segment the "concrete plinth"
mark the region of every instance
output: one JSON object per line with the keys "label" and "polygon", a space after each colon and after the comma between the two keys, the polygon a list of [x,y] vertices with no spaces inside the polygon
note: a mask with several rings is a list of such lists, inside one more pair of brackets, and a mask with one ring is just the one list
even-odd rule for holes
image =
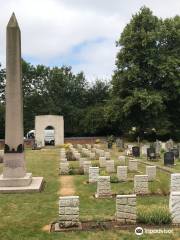
{"label": "concrete plinth", "polygon": [[[43,184],[43,177],[32,177],[31,179],[31,183],[27,186],[16,186],[10,187],[4,186],[0,186],[0,193],[21,193],[25,192],[23,193],[34,192],[40,192],[42,188]],[[19,182],[19,179],[18,180]]]}
{"label": "concrete plinth", "polygon": [[32,173],[25,173],[27,174],[23,177],[19,178],[8,178],[4,177],[3,173],[1,176],[0,174],[0,187],[21,187],[28,186],[32,181]]}

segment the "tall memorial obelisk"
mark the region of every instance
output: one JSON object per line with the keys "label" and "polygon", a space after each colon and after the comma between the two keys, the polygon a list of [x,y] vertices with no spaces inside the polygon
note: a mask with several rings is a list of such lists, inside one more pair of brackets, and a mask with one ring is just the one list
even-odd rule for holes
{"label": "tall memorial obelisk", "polygon": [[26,172],[25,161],[24,147],[24,143],[23,112],[23,107],[22,84],[21,61],[21,35],[19,26],[14,13],[13,13],[11,17],[7,26],[6,33],[6,91],[5,89],[6,102],[5,132],[4,164],[3,173],[0,177],[0,192],[5,192],[38,191],[41,187],[42,182],[44,178],[40,177],[32,178],[32,174]]}

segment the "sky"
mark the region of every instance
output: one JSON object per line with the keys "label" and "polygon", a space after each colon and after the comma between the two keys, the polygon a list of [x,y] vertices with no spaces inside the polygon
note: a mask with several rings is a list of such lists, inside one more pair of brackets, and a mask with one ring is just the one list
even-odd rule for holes
{"label": "sky", "polygon": [[11,15],[14,11],[21,30],[22,53],[22,57],[28,62],[35,65],[42,64],[52,67],[57,66],[61,67],[63,65],[72,66],[72,71],[76,73],[83,71],[89,81],[93,81],[98,78],[103,79],[110,79],[115,67],[115,60],[118,49],[114,43],[119,37],[124,28],[134,14],[144,5],[150,8],[156,16],[163,18],[169,17],[173,17],[180,14],[180,0],[90,0],[0,0],[0,62],[5,67],[6,30],[6,26]]}

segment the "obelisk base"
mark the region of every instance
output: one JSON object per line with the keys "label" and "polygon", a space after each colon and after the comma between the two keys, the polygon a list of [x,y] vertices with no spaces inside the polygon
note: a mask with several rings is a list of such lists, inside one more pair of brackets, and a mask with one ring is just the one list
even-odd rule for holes
{"label": "obelisk base", "polygon": [[31,173],[27,173],[24,178],[4,178],[3,175],[0,175],[0,193],[13,193],[30,192],[40,192],[43,184],[43,177],[32,177],[32,175]]}

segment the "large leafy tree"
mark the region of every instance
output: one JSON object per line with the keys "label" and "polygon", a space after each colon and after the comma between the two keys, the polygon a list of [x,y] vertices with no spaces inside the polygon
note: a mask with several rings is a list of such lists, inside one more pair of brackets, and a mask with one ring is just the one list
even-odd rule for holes
{"label": "large leafy tree", "polygon": [[[173,51],[177,52],[179,46],[178,33],[173,37],[167,28],[171,28],[171,31],[176,31],[178,27],[179,18],[171,20],[162,20],[153,15],[149,8],[143,7],[137,14],[133,16],[130,22],[125,28],[117,42],[117,46],[120,47],[116,60],[116,69],[112,81],[113,86],[112,90],[113,106],[111,106],[109,111],[112,115],[112,109],[118,113],[114,116],[116,125],[118,120],[122,130],[126,132],[134,126],[138,129],[139,133],[149,132],[155,128],[159,134],[169,134],[172,124],[168,105],[173,97],[170,92],[178,85],[179,71],[178,65],[179,63],[179,58]],[[176,100],[178,95],[177,90],[173,94]],[[167,87],[171,85],[171,90]]]}

